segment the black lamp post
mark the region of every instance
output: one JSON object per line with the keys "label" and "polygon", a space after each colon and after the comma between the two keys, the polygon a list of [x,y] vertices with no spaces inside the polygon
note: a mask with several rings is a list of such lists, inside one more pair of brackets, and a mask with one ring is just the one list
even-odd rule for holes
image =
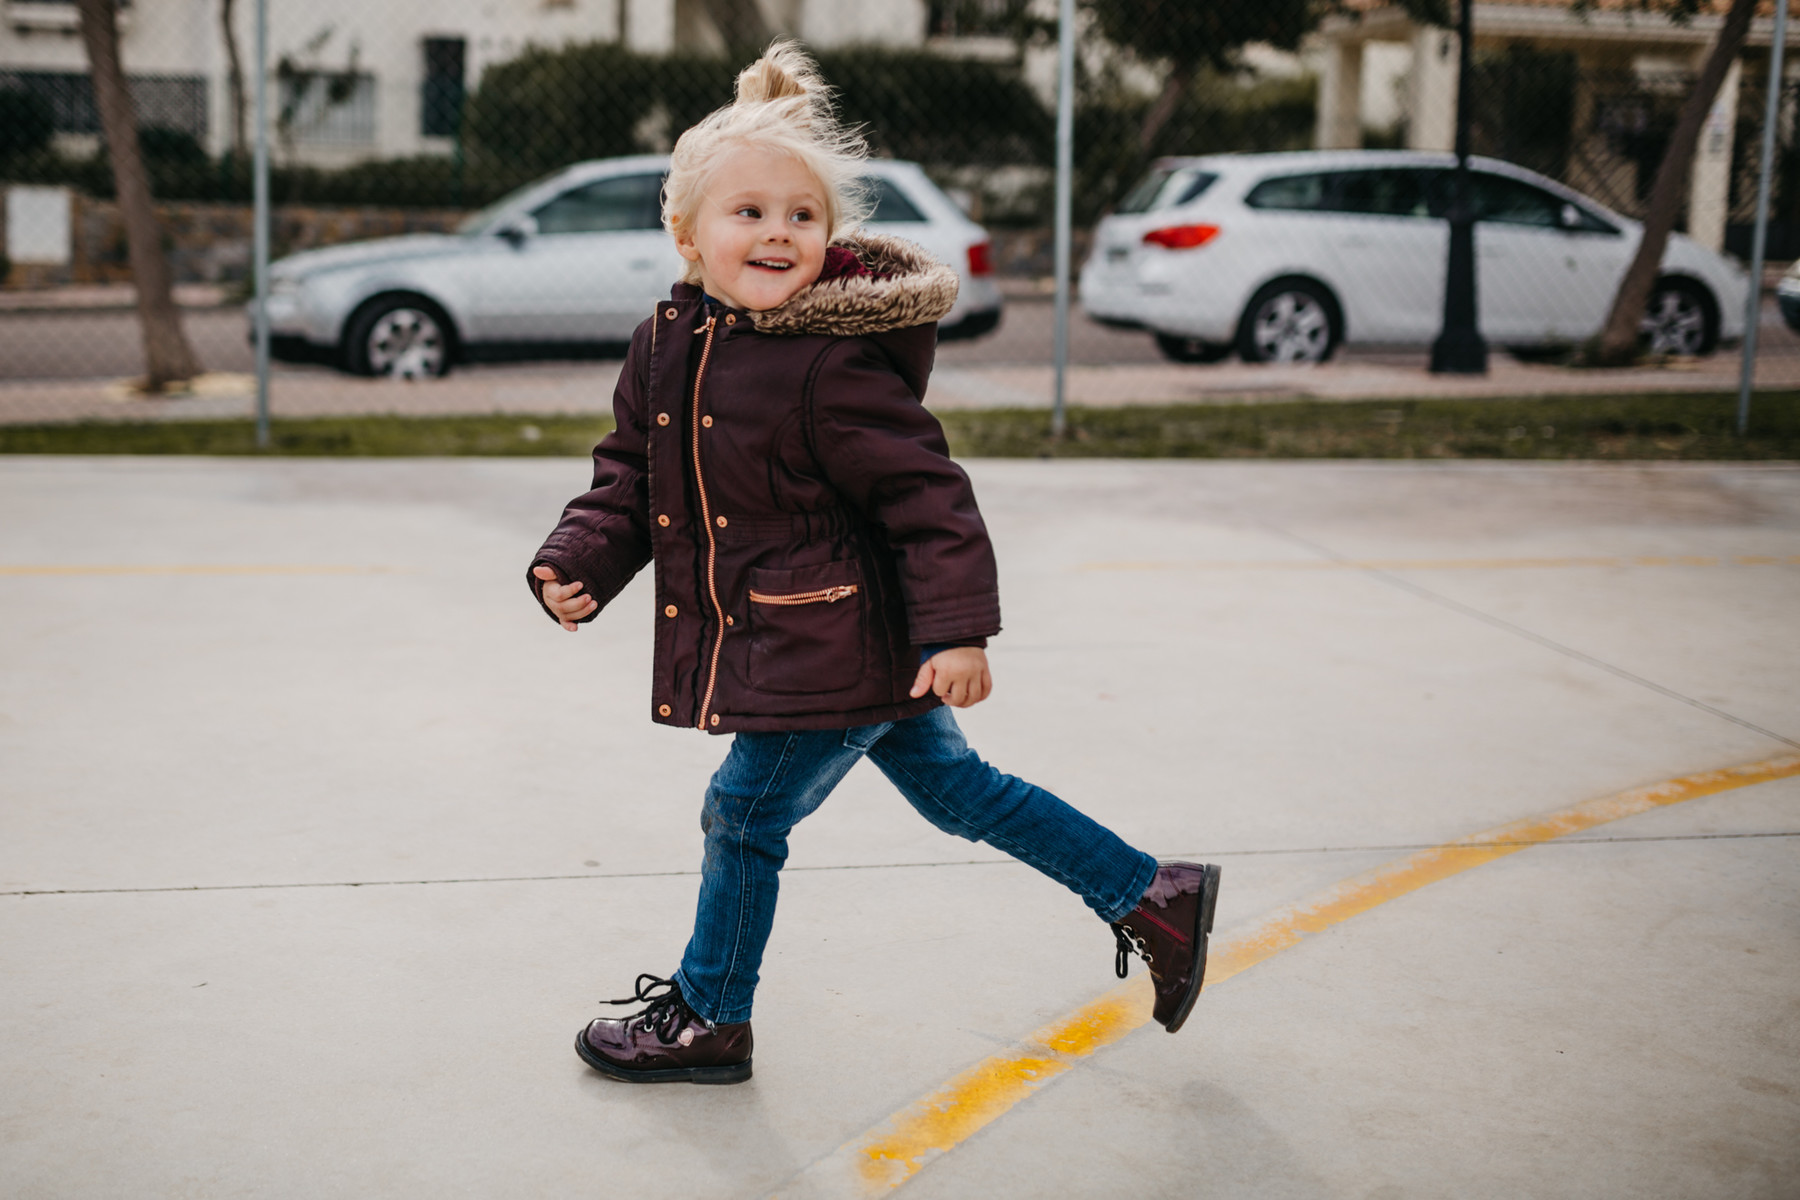
{"label": "black lamp post", "polygon": [[1472,0],[1461,0],[1459,16],[1459,54],[1455,145],[1457,161],[1448,216],[1450,232],[1442,330],[1432,347],[1430,369],[1434,373],[1486,374],[1487,368],[1487,346],[1478,329],[1472,200],[1468,164],[1470,148],[1470,68],[1472,44]]}

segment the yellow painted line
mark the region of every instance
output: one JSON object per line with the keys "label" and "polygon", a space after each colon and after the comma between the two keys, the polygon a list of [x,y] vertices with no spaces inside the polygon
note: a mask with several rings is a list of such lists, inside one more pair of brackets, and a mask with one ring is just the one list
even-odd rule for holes
{"label": "yellow painted line", "polygon": [[1670,556],[1583,556],[1461,559],[1377,559],[1333,561],[1311,560],[1225,561],[1104,561],[1079,564],[1076,569],[1084,572],[1252,570],[1333,571],[1358,570],[1482,570],[1604,568],[1719,567],[1786,566],[1800,565],[1800,555]]}
{"label": "yellow painted line", "polygon": [[88,565],[0,565],[0,576],[31,577],[80,576],[247,576],[346,575],[398,573],[405,569],[378,566],[278,564],[141,564],[92,564]]}
{"label": "yellow painted line", "polygon": [[[841,1147],[794,1181],[804,1193],[871,1196],[891,1191],[1084,1058],[1150,1022],[1153,997],[1146,976],[1141,975],[1034,1033],[1017,1046],[985,1059]],[[1340,883],[1299,904],[1276,911],[1245,930],[1214,939],[1209,956],[1207,986],[1214,987],[1314,934],[1425,886],[1525,848],[1658,808],[1729,790],[1800,775],[1800,755],[1789,755],[1668,780],[1507,824],[1417,852]]]}

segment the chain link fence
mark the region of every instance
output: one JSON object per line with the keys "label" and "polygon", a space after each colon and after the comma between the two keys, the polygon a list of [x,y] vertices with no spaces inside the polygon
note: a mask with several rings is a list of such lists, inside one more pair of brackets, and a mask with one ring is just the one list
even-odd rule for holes
{"label": "chain link fence", "polygon": [[[1430,377],[1424,363],[1440,323],[1457,86],[1454,34],[1419,17],[1430,5],[1322,7],[1283,0],[1190,5],[1148,0],[1085,0],[1078,6],[1073,198],[1076,290],[1067,395],[1087,406],[1292,396],[1359,398],[1735,387],[1769,54],[1767,21],[1757,23],[1701,134],[1647,333],[1670,362],[1626,372],[1576,371],[1567,362],[1605,318],[1678,115],[1718,18],[1619,17],[1610,5],[1478,4],[1470,86],[1481,330],[1496,350],[1486,377]],[[931,403],[947,408],[1050,405],[1057,8],[1041,0],[506,0],[489,4],[269,0],[267,73],[272,237],[273,410],[280,416],[332,412],[604,412],[623,340],[675,277],[677,258],[657,222],[660,160],[680,131],[729,98],[733,75],[770,35],[798,35],[815,52],[847,118],[868,132],[877,227],[918,241],[962,272],[964,296],[946,324]],[[205,373],[180,392],[150,399],[130,386],[145,373],[129,243],[77,10],[70,0],[0,0],[0,422],[245,414],[251,397],[253,0],[129,0],[116,8],[120,56],[183,331]],[[1772,283],[1800,252],[1800,162],[1793,81],[1780,98],[1758,372],[1763,386],[1800,386],[1800,341],[1785,326]]]}

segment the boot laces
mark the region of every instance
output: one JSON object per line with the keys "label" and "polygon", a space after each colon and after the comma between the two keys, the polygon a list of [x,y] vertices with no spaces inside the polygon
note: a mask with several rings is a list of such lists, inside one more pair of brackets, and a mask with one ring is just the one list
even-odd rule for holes
{"label": "boot laces", "polygon": [[1116,940],[1115,972],[1118,978],[1123,979],[1128,977],[1130,956],[1134,953],[1142,957],[1147,964],[1153,964],[1154,960],[1145,940],[1141,937],[1129,926],[1121,923],[1112,925]]}
{"label": "boot laces", "polygon": [[635,1022],[646,1032],[653,1032],[661,1044],[670,1045],[676,1042],[680,1028],[696,1016],[686,1003],[676,982],[646,973],[637,975],[633,996],[601,1002],[611,1005],[648,1004],[644,1010],[627,1018],[627,1026]]}

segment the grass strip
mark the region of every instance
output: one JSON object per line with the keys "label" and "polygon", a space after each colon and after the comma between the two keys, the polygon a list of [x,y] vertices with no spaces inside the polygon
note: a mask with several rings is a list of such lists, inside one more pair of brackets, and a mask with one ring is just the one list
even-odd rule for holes
{"label": "grass strip", "polygon": [[[1312,401],[1210,405],[1152,405],[1070,409],[1068,438],[1051,439],[1048,413],[1040,409],[953,410],[939,414],[958,457],[1307,458],[1578,460],[1800,460],[1800,392],[1764,392],[1754,398],[1748,434],[1735,433],[1736,397],[1731,394],[1570,396],[1470,400]],[[270,449],[258,450],[248,420],[60,423],[0,426],[0,453],[245,455],[373,457],[586,455],[612,424],[604,417],[494,415],[429,417],[357,416],[275,420]]]}
{"label": "grass strip", "polygon": [[521,416],[493,415],[408,417],[384,415],[280,419],[271,421],[271,444],[266,450],[257,448],[253,422],[243,419],[0,425],[0,453],[273,456],[318,457],[544,456],[587,455],[614,424],[608,416]]}
{"label": "grass strip", "polygon": [[1736,395],[1549,396],[1512,399],[1435,399],[1345,402],[1300,401],[1254,404],[1071,408],[1067,439],[1051,440],[1045,412],[1012,410],[957,411],[941,415],[958,456],[1029,457],[1270,458],[1685,460],[1800,459],[1800,392],[1755,395],[1747,435],[1736,435]]}

